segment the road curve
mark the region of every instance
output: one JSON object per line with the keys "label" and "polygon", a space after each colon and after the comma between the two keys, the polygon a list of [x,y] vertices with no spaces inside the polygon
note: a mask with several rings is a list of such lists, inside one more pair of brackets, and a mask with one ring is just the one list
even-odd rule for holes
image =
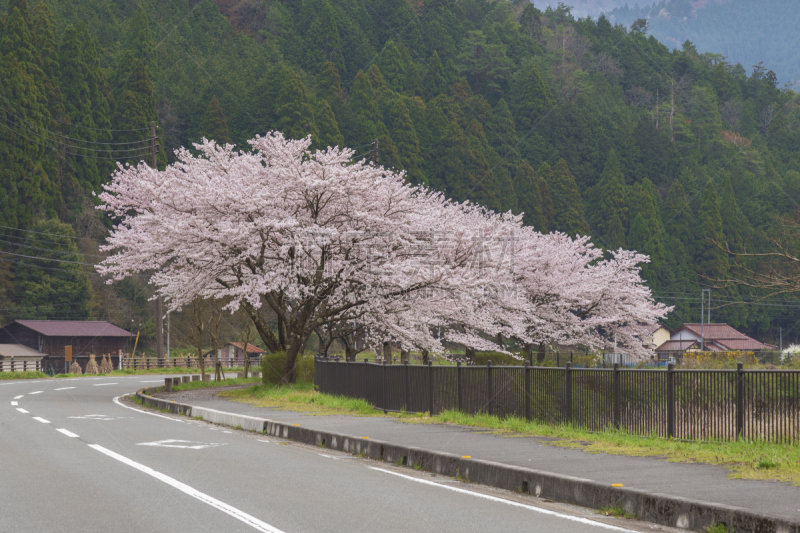
{"label": "road curve", "polygon": [[547,532],[665,531],[669,529],[630,521],[605,519],[602,523],[590,511],[542,502],[534,498],[475,486],[421,472],[211,425],[204,422],[146,412],[114,399],[163,381],[156,376],[104,377],[0,382],[0,532],[36,531],[83,532],[156,532],[197,531],[224,532],[417,531],[458,532],[470,531]]}

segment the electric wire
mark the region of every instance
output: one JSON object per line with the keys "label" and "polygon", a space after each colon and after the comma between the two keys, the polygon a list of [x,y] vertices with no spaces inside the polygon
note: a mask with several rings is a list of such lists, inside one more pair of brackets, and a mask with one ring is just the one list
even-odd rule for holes
{"label": "electric wire", "polygon": [[[150,128],[145,127],[140,129],[112,129],[92,128],[87,126],[77,125],[80,127],[88,130],[110,132],[120,132],[118,133],[126,132],[130,133],[144,131],[148,131]],[[14,103],[10,100],[0,94],[0,98],[4,100],[9,104],[22,110],[31,111],[26,108]],[[75,126],[75,124],[71,124],[52,117],[51,116],[51,120],[58,123],[70,126]]]}

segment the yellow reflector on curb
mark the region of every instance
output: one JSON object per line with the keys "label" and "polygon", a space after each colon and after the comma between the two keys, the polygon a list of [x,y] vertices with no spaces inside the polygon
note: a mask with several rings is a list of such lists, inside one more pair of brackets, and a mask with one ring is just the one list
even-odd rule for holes
{"label": "yellow reflector on curb", "polygon": [[624,485],[620,483],[616,483],[611,485],[613,487],[623,487]]}
{"label": "yellow reflector on curb", "polygon": [[472,457],[468,455],[464,455],[463,457],[462,455],[462,459],[471,459]]}
{"label": "yellow reflector on curb", "polygon": [[300,426],[300,424],[293,424],[293,426]]}
{"label": "yellow reflector on curb", "polygon": [[369,437],[367,436],[363,436],[360,438],[365,439],[369,439]]}

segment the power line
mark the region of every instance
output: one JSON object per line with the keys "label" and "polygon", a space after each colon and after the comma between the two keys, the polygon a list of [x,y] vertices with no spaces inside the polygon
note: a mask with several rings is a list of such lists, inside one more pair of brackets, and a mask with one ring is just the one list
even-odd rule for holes
{"label": "power line", "polygon": [[55,250],[49,249],[23,244],[11,242],[0,239],[0,243],[6,243],[15,246],[27,248],[54,253],[65,255],[70,254],[94,257],[105,258],[106,256],[99,255],[93,254],[83,254],[78,251],[73,251]]}
{"label": "power line", "polygon": [[54,262],[76,264],[78,265],[91,266],[93,267],[97,265],[95,264],[86,263],[80,262],[60,259],[46,258],[35,256],[31,256],[7,252],[0,250],[0,254],[10,255],[25,258],[36,260],[52,261]]}
{"label": "power line", "polygon": [[[111,129],[93,128],[86,126],[65,122],[52,117],[49,119],[61,124],[74,127],[75,126],[85,129],[93,131],[116,132],[120,133],[125,132],[137,132],[146,131],[150,128],[133,129],[121,130]],[[30,110],[12,102],[12,101],[5,97],[0,94],[0,97],[11,105],[19,108],[26,111],[30,111]]]}
{"label": "power line", "polygon": [[[128,152],[139,151],[149,147],[150,146],[145,146],[128,149],[121,149],[113,148],[115,149],[104,150],[79,146],[63,142],[60,142],[56,139],[49,138],[22,124],[17,124],[36,136],[49,141],[55,142],[57,146],[62,146],[65,148],[72,148],[78,150],[106,153],[113,151],[118,152]],[[15,133],[20,134],[7,125],[3,124],[6,128]],[[48,130],[43,131],[52,135],[59,136]],[[83,154],[78,153],[76,154],[69,154],[74,155],[86,156]]]}

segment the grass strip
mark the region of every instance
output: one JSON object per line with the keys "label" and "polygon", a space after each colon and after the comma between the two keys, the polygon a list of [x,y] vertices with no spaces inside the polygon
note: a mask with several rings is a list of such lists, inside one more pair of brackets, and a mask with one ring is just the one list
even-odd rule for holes
{"label": "grass strip", "polygon": [[260,378],[234,378],[217,381],[192,381],[178,385],[173,385],[172,391],[183,391],[200,389],[220,387],[235,385],[240,385],[260,383]]}
{"label": "grass strip", "polygon": [[418,413],[385,413],[374,409],[368,401],[319,393],[307,382],[287,386],[260,385],[244,389],[221,392],[219,396],[260,407],[302,412],[319,415],[345,415],[388,417],[407,423],[448,424],[485,429],[509,437],[545,437],[541,444],[577,449],[592,453],[645,457],[660,457],[670,462],[711,464],[722,466],[729,470],[731,478],[770,480],[788,482],[800,486],[800,445],[780,444],[761,441],[685,441],[661,438],[655,435],[645,436],[633,435],[621,430],[608,429],[602,432],[592,432],[563,425],[548,424],[516,418],[501,418],[484,414],[471,415],[456,411],[445,411],[432,417]]}
{"label": "grass strip", "polygon": [[4,371],[0,373],[0,380],[12,380],[33,379],[37,379],[48,378],[48,375],[40,371]]}

